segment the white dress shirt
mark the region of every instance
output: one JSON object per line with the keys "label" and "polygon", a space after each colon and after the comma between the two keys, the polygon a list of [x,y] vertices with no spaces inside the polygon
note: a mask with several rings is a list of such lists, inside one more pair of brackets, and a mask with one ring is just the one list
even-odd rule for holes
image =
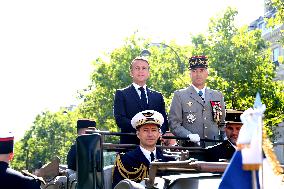
{"label": "white dress shirt", "polygon": [[[150,163],[151,161],[151,155],[150,157],[151,152],[147,150],[140,146],[140,148],[145,157],[147,158]],[[155,160],[156,158],[156,147],[153,152],[154,154]]]}

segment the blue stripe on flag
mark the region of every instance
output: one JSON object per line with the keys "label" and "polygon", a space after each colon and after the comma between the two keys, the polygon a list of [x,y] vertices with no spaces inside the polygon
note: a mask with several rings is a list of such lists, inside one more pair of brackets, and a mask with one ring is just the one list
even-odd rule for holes
{"label": "blue stripe on flag", "polygon": [[[252,182],[252,171],[247,171],[242,169],[242,158],[241,151],[236,151],[233,156],[230,163],[224,173],[220,184],[219,187],[219,189],[253,189]],[[259,183],[258,171],[256,171],[256,175],[257,189],[259,189],[260,188]]]}

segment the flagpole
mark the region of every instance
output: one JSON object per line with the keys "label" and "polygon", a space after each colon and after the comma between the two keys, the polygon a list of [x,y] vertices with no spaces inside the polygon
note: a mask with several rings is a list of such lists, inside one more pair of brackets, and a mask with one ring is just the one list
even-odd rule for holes
{"label": "flagpole", "polygon": [[256,175],[256,171],[254,170],[250,171],[252,172],[251,177],[252,175],[252,189],[257,189]]}
{"label": "flagpole", "polygon": [[[264,176],[263,171],[264,171],[263,167],[263,163],[264,157],[262,152],[261,170],[261,175],[259,175],[259,177],[261,176],[261,183],[259,183],[260,185],[260,189],[264,189],[264,182],[263,178],[264,180],[263,174]],[[263,129],[264,125],[263,122],[263,118],[262,116],[261,123],[261,147],[263,147],[263,143],[264,133]],[[262,150],[263,153],[263,148],[261,148]]]}

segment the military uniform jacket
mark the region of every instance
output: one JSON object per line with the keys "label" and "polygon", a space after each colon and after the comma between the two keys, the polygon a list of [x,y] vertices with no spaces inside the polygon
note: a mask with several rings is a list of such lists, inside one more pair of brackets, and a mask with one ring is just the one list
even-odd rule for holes
{"label": "military uniform jacket", "polygon": [[[145,110],[143,107],[139,96],[133,85],[131,85],[123,89],[118,89],[115,94],[114,101],[114,115],[116,123],[123,133],[136,133],[136,130],[132,127],[131,123],[131,119],[139,112]],[[147,88],[148,101],[148,105],[147,109],[157,111],[163,115],[164,119],[164,123],[161,128],[163,134],[168,130],[168,125],[167,116],[165,110],[165,103],[162,94],[156,91]],[[140,143],[139,139],[135,136],[120,136],[120,144],[138,144]]]}
{"label": "military uniform jacket", "polygon": [[76,144],[73,144],[70,149],[67,155],[67,163],[68,169],[71,169],[75,171],[77,170],[76,167]]}
{"label": "military uniform jacket", "polygon": [[234,147],[228,140],[225,140],[225,141],[216,145],[212,146],[206,148],[205,159],[206,161],[217,162],[221,159],[223,159],[230,160],[232,157],[235,151],[236,151]]}
{"label": "military uniform jacket", "polygon": [[187,88],[175,91],[172,101],[169,114],[169,126],[174,135],[181,137],[187,137],[188,134],[199,134],[200,138],[215,139],[215,140],[219,139],[219,129],[217,123],[213,119],[213,114],[211,105],[209,101],[220,101],[222,110],[221,125],[224,125],[225,121],[225,110],[224,99],[222,93],[218,91],[212,90],[208,88],[205,89],[205,100],[203,101],[196,91],[192,85]]}
{"label": "military uniform jacket", "polygon": [[1,161],[0,162],[0,188],[3,189],[40,189],[40,181],[37,180],[31,177],[24,176],[24,175],[19,172],[12,169],[8,167],[8,163]]}
{"label": "military uniform jacket", "polygon": [[[127,178],[138,183],[140,183],[144,178],[148,177],[150,163],[141,150],[139,146],[137,148],[121,156],[118,155],[116,159],[113,175],[113,182],[112,186],[113,188],[122,180]],[[175,159],[167,157],[164,157],[162,153],[163,152],[158,149],[156,149],[156,159],[163,162],[169,161],[173,161]]]}

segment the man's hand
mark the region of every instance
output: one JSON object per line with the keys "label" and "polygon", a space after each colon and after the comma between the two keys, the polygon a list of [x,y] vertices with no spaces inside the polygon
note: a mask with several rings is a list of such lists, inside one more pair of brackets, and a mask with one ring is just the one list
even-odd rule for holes
{"label": "man's hand", "polygon": [[188,134],[187,136],[190,140],[191,141],[197,143],[199,143],[200,142],[200,138],[198,134]]}
{"label": "man's hand", "polygon": [[[177,144],[177,143],[176,139],[165,139],[161,137],[161,141],[164,146],[173,146]],[[163,136],[174,136],[171,132],[167,131]]]}

